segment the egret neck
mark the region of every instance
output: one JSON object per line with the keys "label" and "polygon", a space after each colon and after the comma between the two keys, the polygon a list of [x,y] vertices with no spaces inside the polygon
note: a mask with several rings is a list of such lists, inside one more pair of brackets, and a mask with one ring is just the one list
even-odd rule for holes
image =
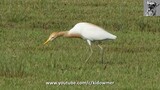
{"label": "egret neck", "polygon": [[57,36],[61,36],[71,38],[81,38],[81,35],[79,34],[73,33],[69,33],[69,31],[61,31],[57,33]]}

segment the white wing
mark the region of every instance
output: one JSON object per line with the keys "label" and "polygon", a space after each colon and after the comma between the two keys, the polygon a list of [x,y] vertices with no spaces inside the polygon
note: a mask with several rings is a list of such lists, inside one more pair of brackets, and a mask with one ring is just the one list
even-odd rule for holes
{"label": "white wing", "polygon": [[70,33],[75,33],[79,34],[85,39],[93,41],[95,40],[99,40],[112,39],[116,39],[116,36],[111,34],[100,27],[97,26],[89,23],[81,22],[83,23],[79,23],[74,26],[69,32]]}

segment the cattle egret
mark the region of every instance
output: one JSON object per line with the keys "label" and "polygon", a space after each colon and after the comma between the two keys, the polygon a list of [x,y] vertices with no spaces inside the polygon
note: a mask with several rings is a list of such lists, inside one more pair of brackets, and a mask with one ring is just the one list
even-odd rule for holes
{"label": "cattle egret", "polygon": [[[89,45],[91,53],[89,55],[85,62],[87,62],[92,55],[93,51],[91,47],[91,42],[96,41],[108,40],[112,40],[117,38],[118,37],[106,31],[102,28],[93,24],[85,22],[79,22],[81,23],[77,23],[73,28],[68,31],[53,32],[49,37],[45,43],[43,44],[47,44],[48,42],[53,40],[57,38],[57,37],[61,37],[61,36],[65,37],[74,38],[81,38],[86,40]],[[103,62],[103,47],[98,44],[98,46],[101,50],[101,56],[102,54],[101,60],[102,58],[102,64]]]}

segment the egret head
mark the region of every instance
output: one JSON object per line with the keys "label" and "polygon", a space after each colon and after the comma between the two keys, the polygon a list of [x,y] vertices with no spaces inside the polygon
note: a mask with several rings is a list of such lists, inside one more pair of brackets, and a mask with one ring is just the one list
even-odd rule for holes
{"label": "egret head", "polygon": [[45,44],[49,43],[48,42],[53,40],[58,37],[58,32],[53,32],[49,37],[44,43]]}

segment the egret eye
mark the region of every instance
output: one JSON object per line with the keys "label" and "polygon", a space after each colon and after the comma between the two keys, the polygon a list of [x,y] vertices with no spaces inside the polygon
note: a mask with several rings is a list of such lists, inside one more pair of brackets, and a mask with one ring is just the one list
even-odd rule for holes
{"label": "egret eye", "polygon": [[56,38],[54,37],[53,36],[50,40],[52,41],[52,40]]}

